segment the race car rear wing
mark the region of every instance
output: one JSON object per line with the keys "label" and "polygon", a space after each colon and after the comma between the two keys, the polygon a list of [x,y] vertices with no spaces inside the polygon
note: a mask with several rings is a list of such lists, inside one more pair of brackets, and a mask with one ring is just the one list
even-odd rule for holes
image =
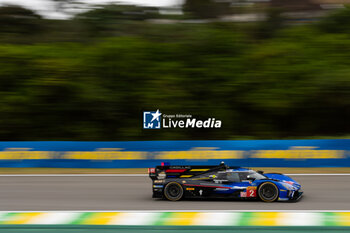
{"label": "race car rear wing", "polygon": [[169,166],[157,166],[154,168],[148,168],[149,177],[153,180],[168,178],[189,178],[204,173],[226,169],[228,168],[225,164],[221,163],[220,165],[216,166],[188,166],[184,165],[174,166],[167,165]]}

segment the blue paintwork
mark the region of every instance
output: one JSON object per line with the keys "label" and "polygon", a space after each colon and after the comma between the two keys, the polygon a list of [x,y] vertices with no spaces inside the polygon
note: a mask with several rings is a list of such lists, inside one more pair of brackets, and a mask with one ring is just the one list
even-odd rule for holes
{"label": "blue paintwork", "polygon": [[[218,189],[220,190],[214,190],[215,193],[220,194],[229,194],[233,193],[238,190],[240,190],[245,191],[248,186],[253,186],[249,183],[251,182],[234,182],[236,183],[232,183],[225,185],[224,186],[224,187],[228,187],[231,189],[223,190]],[[240,187],[242,188],[237,188]]]}
{"label": "blue paintwork", "polygon": [[282,174],[274,173],[267,173],[263,175],[267,176],[268,178],[280,180],[284,182],[287,181],[292,182],[297,185],[301,185],[296,181],[294,180],[290,177]]}
{"label": "blue paintwork", "polygon": [[[245,181],[243,182],[234,182],[229,184],[223,185],[222,186],[222,187],[226,187],[230,189],[223,190],[225,189],[216,189],[213,191],[217,194],[230,194],[235,192],[238,190],[242,192],[246,192],[246,188],[249,186],[253,186],[258,188],[262,183],[269,182],[274,183],[277,187],[279,191],[279,201],[286,201],[291,200],[291,196],[287,196],[291,194],[292,193],[287,191],[301,191],[301,185],[290,177],[282,174],[270,173],[266,173],[268,174],[263,174],[268,178],[266,179],[256,180],[252,182]],[[238,171],[249,171],[249,169],[244,168],[240,168],[238,169],[228,169],[227,172]]]}

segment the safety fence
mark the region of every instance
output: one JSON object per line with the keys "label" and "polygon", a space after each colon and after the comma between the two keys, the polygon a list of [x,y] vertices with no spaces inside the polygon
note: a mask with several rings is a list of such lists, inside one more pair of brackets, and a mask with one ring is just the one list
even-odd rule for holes
{"label": "safety fence", "polygon": [[143,168],[156,166],[163,162],[168,162],[175,165],[199,165],[218,164],[223,161],[232,166],[261,167],[350,167],[350,139],[338,139],[334,140],[255,140],[237,141],[233,140],[221,141],[146,141],[124,142],[22,142],[0,142],[0,167],[45,167],[90,168]]}

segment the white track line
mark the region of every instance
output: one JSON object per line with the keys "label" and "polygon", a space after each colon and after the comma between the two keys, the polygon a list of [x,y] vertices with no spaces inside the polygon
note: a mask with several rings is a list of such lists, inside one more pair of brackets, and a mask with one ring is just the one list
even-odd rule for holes
{"label": "white track line", "polygon": [[[0,177],[146,177],[149,175],[147,174],[0,174]],[[286,174],[284,175],[297,176],[350,176],[350,173],[326,173],[308,174],[297,173],[293,174]]]}

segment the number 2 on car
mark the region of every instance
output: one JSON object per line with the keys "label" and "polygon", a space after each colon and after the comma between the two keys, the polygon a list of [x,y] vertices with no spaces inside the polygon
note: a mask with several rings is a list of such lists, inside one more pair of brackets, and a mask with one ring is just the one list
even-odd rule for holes
{"label": "number 2 on car", "polygon": [[247,188],[247,197],[256,197],[256,193],[257,187],[249,186]]}

